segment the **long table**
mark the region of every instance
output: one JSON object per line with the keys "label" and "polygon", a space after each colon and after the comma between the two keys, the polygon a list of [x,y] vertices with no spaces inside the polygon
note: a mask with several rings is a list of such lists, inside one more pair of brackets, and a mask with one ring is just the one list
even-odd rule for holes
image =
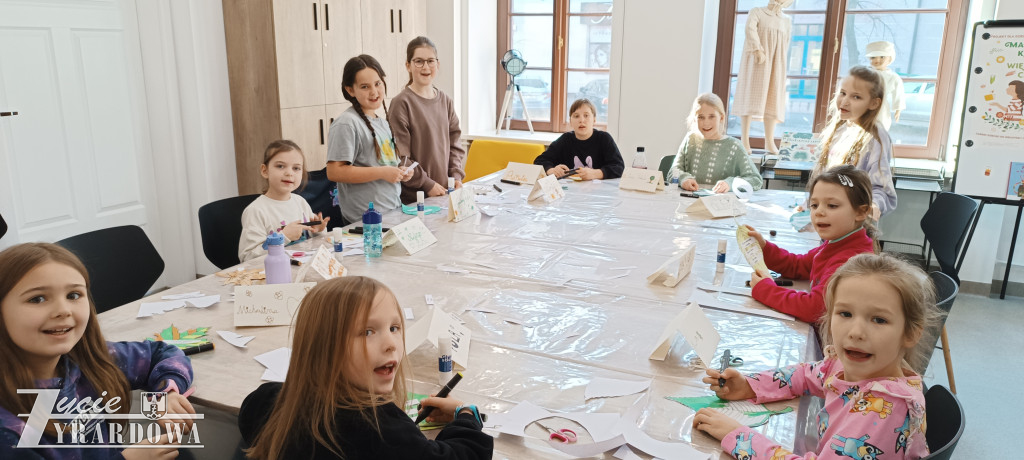
{"label": "long table", "polygon": [[[710,219],[686,211],[695,199],[680,197],[676,188],[650,193],[619,190],[617,180],[578,182],[562,180],[567,197],[549,204],[525,201],[531,187],[500,184],[506,203],[478,205],[485,212],[458,223],[446,222],[445,209],[423,220],[439,241],[410,257],[396,247],[386,248],[382,258],[369,261],[360,255],[343,258],[348,274],[374,277],[392,288],[402,307],[411,308],[417,321],[436,307],[459,315],[473,334],[465,380],[451,394],[490,413],[503,413],[525,400],[554,412],[624,412],[640,395],[584,400],[586,384],[596,377],[652,381],[638,426],[654,440],[689,443],[698,450],[716,455],[722,451],[714,439],[690,428],[694,411],[665,397],[709,395],[689,344],[678,337],[664,362],[647,359],[664,327],[702,287],[712,284],[741,290],[751,271],[739,251],[734,236],[736,222],[753,225],[789,251],[806,251],[818,244],[817,235],[796,232],[788,220],[800,193],[770,190],[757,191],[740,218]],[[244,397],[259,385],[264,368],[252,357],[290,344],[290,326],[234,328],[231,295],[234,285],[222,285],[223,278],[210,275],[99,315],[107,340],[139,340],[172,324],[184,328],[208,326],[217,350],[192,356],[197,389],[191,398],[202,405],[236,414]],[[736,305],[747,311],[716,308],[703,309],[722,337],[719,350],[727,348],[744,359],[743,373],[810,360],[815,354],[812,328],[806,323],[758,315],[767,307],[744,295],[708,293],[722,303]],[[552,458],[561,455],[548,447],[544,433],[535,424],[524,436],[496,435],[495,458]],[[140,301],[158,301],[160,295],[197,291],[222,294],[222,302],[207,309],[184,308],[148,318],[136,319]],[[674,288],[647,283],[646,276],[689,243],[697,245],[693,271]],[[424,346],[407,350],[413,392],[430,393],[438,390],[435,349]],[[808,414],[797,411],[777,416],[758,429],[788,447],[799,447]],[[224,343],[214,330],[226,330],[257,337],[244,349]],[[716,274],[715,259],[718,239],[728,239],[726,271]],[[413,217],[396,210],[384,215],[384,225],[390,227]],[[499,178],[492,174],[469,184],[491,186]],[[796,400],[768,405],[771,409],[799,405]],[[243,268],[263,267],[261,258],[242,264]],[[311,250],[323,242],[315,238],[301,245]],[[445,198],[431,198],[426,204],[446,206]],[[426,293],[434,297],[434,307],[424,303]],[[470,306],[496,312],[462,311]],[[316,281],[317,274],[310,272],[305,280]],[[459,268],[459,274],[438,267]]]}

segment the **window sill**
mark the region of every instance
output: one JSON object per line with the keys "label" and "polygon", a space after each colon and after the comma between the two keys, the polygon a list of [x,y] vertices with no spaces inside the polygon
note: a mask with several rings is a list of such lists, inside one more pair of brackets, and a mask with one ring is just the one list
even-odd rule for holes
{"label": "window sill", "polygon": [[469,141],[481,139],[486,140],[517,141],[522,142],[549,145],[561,135],[561,133],[555,133],[535,131],[532,135],[529,131],[507,130],[504,129],[497,133],[491,131],[463,134],[462,139]]}

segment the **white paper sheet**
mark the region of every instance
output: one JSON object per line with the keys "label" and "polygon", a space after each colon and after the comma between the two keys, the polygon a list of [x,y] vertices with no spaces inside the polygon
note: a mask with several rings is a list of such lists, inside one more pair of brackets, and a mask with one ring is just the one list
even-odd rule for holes
{"label": "white paper sheet", "polygon": [[243,348],[247,348],[247,343],[254,339],[254,336],[243,336],[234,332],[230,331],[222,331],[218,330],[217,332],[224,340],[233,345],[237,347]]}
{"label": "white paper sheet", "polygon": [[210,295],[206,296],[189,298],[185,299],[185,302],[190,306],[198,308],[207,308],[219,302],[221,297],[219,294],[217,295]]}
{"label": "white paper sheet", "polygon": [[254,357],[254,359],[267,368],[262,377],[263,380],[267,380],[280,382],[284,382],[289,366],[291,349],[286,347],[282,347]]}
{"label": "white paper sheet", "polygon": [[165,295],[160,298],[166,300],[180,300],[197,297],[201,297],[204,295],[199,291],[195,291],[187,293],[172,295]]}
{"label": "white paper sheet", "polygon": [[168,300],[170,301],[156,302],[144,302],[140,304],[139,311],[136,318],[149,317],[155,314],[161,314],[175,309],[185,307],[185,300]]}
{"label": "white paper sheet", "polygon": [[651,382],[650,380],[637,381],[633,380],[624,380],[598,377],[593,379],[586,388],[585,393],[585,399],[605,397],[615,397],[628,395],[647,390],[650,386]]}

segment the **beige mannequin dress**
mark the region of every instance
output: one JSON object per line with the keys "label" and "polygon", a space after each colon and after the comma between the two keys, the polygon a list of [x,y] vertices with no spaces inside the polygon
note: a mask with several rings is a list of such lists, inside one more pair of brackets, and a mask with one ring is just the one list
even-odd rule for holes
{"label": "beige mannequin dress", "polygon": [[[737,116],[751,116],[755,119],[775,118],[779,123],[784,122],[786,69],[787,63],[786,57],[791,38],[791,19],[781,12],[775,13],[765,7],[757,7],[750,10],[746,23],[745,40],[731,114]],[[767,58],[763,64],[757,64],[755,54],[755,50],[762,50]]]}

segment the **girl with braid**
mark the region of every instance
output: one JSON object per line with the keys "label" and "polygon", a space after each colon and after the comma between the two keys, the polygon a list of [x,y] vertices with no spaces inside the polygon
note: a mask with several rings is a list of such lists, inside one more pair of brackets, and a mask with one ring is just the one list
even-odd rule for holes
{"label": "girl with braid", "polygon": [[[386,92],[385,74],[376,58],[363,54],[350,59],[344,67],[342,85],[343,95],[353,106],[336,117],[330,128],[329,134],[327,175],[330,180],[337,182],[339,204],[343,218],[347,223],[358,222],[371,201],[375,208],[384,212],[400,207],[400,182],[409,180],[413,174],[412,168],[400,168],[399,155],[387,118],[378,117],[376,111],[382,107]],[[385,117],[388,109],[384,105]]]}

